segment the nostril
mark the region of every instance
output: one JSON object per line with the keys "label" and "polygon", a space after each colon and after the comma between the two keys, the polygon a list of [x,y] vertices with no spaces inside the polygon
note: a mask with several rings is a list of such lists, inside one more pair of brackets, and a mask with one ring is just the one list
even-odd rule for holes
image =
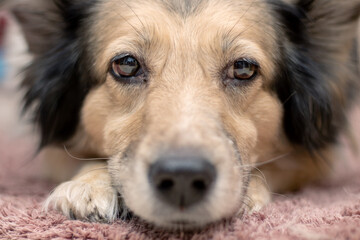
{"label": "nostril", "polygon": [[205,181],[201,180],[194,180],[192,183],[192,187],[195,188],[193,189],[201,192],[202,191],[206,191],[207,187],[207,183],[206,185]]}
{"label": "nostril", "polygon": [[164,179],[162,180],[161,180],[157,186],[158,190],[163,191],[171,190],[175,184],[173,180],[171,179]]}

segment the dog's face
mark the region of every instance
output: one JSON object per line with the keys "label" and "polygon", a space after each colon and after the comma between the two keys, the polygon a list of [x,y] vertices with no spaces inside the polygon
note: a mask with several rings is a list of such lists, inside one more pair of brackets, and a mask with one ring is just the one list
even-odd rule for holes
{"label": "dog's face", "polygon": [[[37,116],[42,127],[44,144],[67,140],[77,148],[84,148],[99,155],[110,157],[109,168],[113,185],[121,195],[126,206],[137,215],[160,226],[201,225],[232,215],[245,207],[251,164],[269,159],[290,149],[293,144],[315,149],[321,148],[334,140],[343,115],[339,113],[347,101],[344,96],[353,88],[351,75],[348,67],[354,32],[340,25],[338,29],[344,36],[325,40],[323,50],[313,39],[330,35],[332,30],[317,32],[325,23],[321,18],[317,26],[311,25],[305,16],[307,10],[315,16],[323,13],[318,9],[322,1],[302,1],[297,5],[276,1],[231,0],[101,1],[76,1],[72,4],[62,0],[61,9],[66,23],[59,32],[66,32],[48,49],[34,47],[38,57],[29,72],[26,83],[30,85],[27,97],[28,105],[40,100]],[[354,1],[346,1],[342,6],[352,17],[333,15],[352,26],[359,4]],[[336,64],[338,69],[323,70]],[[348,45],[339,45],[338,40],[344,40]],[[329,9],[335,11],[337,7],[330,5]],[[50,68],[41,72],[38,68]],[[335,80],[341,74],[342,81]]]}
{"label": "dog's face", "polygon": [[[258,21],[273,22],[270,14],[262,10],[267,5],[258,3],[256,8],[250,8],[251,1],[234,1],[230,3],[219,1],[175,1],[165,2],[149,1],[145,3],[134,2],[125,4],[120,1],[105,1],[98,6],[94,19],[97,25],[90,30],[92,53],[89,57],[94,61],[94,72],[105,81],[87,96],[82,112],[82,125],[86,132],[105,155],[112,156],[109,166],[114,186],[121,192],[126,205],[137,214],[150,221],[162,225],[181,223],[206,223],[232,214],[241,208],[246,192],[249,176],[249,163],[255,162],[266,146],[276,152],[276,143],[283,140],[281,132],[282,107],[278,98],[269,90],[276,66],[274,56],[278,47],[274,30],[270,25],[257,23]],[[267,152],[269,158],[275,152]],[[258,20],[253,16],[262,16]]]}

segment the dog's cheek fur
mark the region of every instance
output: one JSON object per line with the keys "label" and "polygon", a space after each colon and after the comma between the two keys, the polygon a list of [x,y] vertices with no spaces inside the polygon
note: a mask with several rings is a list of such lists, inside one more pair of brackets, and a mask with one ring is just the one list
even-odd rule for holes
{"label": "dog's cheek fur", "polygon": [[278,42],[281,46],[280,54],[281,58],[278,62],[279,69],[277,77],[273,84],[273,88],[284,105],[284,128],[289,139],[294,143],[303,145],[311,151],[321,148],[335,142],[339,130],[345,123],[345,112],[358,86],[355,74],[353,59],[349,58],[355,38],[355,24],[360,12],[360,1],[341,1],[343,2],[316,0],[301,0],[294,6],[278,1],[268,0],[270,5],[278,16],[278,29],[286,34],[279,36]]}
{"label": "dog's cheek fur", "polygon": [[[43,33],[49,35],[48,39],[52,40],[54,44],[46,44],[42,46],[36,43],[36,38],[28,35],[29,45],[34,47],[30,48],[33,52],[35,58],[31,65],[26,69],[23,87],[27,89],[24,99],[24,110],[34,107],[34,120],[39,126],[41,133],[41,140],[40,147],[54,143],[60,143],[69,139],[74,133],[78,125],[80,117],[80,111],[85,97],[94,82],[89,74],[90,70],[85,67],[89,66],[86,60],[85,41],[79,37],[82,30],[82,20],[89,16],[91,7],[96,1],[74,1],[61,0],[54,1],[54,5],[39,5],[45,8],[36,12],[29,11],[22,12],[20,20],[32,19],[31,25],[44,26]],[[24,29],[28,29],[30,23],[23,22],[22,24]],[[31,14],[41,14],[45,17],[32,17]],[[32,32],[32,34],[36,34],[42,30],[40,28],[38,32]],[[57,29],[53,31],[47,31],[51,28]],[[26,13],[30,16],[26,18]],[[46,9],[47,6],[52,8]],[[50,15],[54,17],[46,17]]]}

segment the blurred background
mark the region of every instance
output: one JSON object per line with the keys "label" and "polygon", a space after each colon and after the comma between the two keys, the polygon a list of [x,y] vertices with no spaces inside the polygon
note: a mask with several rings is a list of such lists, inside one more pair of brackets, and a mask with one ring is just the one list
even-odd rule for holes
{"label": "blurred background", "polygon": [[30,127],[23,118],[20,118],[21,110],[20,100],[22,94],[18,87],[22,76],[22,70],[29,62],[31,58],[27,52],[27,46],[25,41],[22,36],[21,31],[19,27],[14,20],[11,15],[6,12],[0,12],[0,135],[17,138],[28,135],[31,131]]}

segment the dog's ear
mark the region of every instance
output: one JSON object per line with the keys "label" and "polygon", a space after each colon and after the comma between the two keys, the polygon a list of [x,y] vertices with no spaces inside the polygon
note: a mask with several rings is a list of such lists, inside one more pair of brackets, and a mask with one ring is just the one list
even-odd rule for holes
{"label": "dog's ear", "polygon": [[44,0],[34,0],[30,2],[28,1],[16,1],[10,6],[11,12],[15,17],[18,22],[21,26],[26,40],[29,47],[29,51],[33,54],[41,54],[48,50],[55,43],[57,38],[61,35],[61,30],[64,24],[61,20],[57,7],[54,1]]}
{"label": "dog's ear", "polygon": [[74,133],[77,127],[79,121],[81,108],[85,97],[90,87],[91,83],[90,77],[85,74],[90,70],[85,67],[89,65],[84,62],[85,56],[85,43],[80,38],[80,33],[82,30],[82,24],[89,14],[89,10],[94,1],[60,0],[40,0],[36,6],[32,5],[28,6],[24,5],[18,6],[14,9],[14,14],[21,24],[30,46],[30,50],[34,55],[34,59],[30,65],[25,71],[25,76],[23,82],[23,86],[26,91],[24,98],[24,109],[33,111],[34,121],[39,126],[41,134],[41,147],[49,144],[60,143],[69,139]]}
{"label": "dog's ear", "polygon": [[338,131],[345,123],[345,112],[358,89],[359,75],[357,64],[356,36],[358,19],[360,14],[360,0],[299,0],[295,6],[279,1],[269,1],[278,16],[277,24],[279,32],[284,32],[279,37],[278,41],[281,45],[280,56],[278,64],[280,68],[273,86],[284,106],[284,128],[289,139],[294,143],[305,145],[310,151],[324,147],[337,140]]}

